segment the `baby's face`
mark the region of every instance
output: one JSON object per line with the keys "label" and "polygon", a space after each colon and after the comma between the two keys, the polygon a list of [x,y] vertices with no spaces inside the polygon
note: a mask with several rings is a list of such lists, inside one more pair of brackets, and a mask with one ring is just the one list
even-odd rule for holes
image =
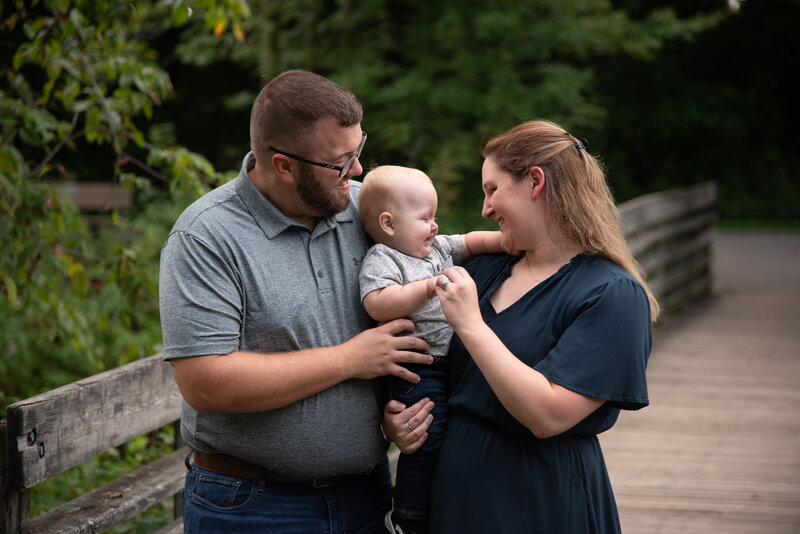
{"label": "baby's face", "polygon": [[435,216],[437,208],[437,197],[435,189],[431,183],[414,180],[405,185],[396,204],[396,208],[392,210],[395,231],[390,240],[390,246],[407,255],[423,259],[431,253],[431,246],[438,231],[438,226],[435,221]]}

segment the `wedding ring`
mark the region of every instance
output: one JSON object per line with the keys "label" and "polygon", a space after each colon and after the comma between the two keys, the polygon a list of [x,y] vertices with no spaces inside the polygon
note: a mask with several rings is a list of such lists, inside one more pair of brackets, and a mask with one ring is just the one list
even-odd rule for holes
{"label": "wedding ring", "polygon": [[406,422],[405,425],[408,432],[412,432],[413,430],[414,429],[410,426],[409,422]]}
{"label": "wedding ring", "polygon": [[443,289],[447,286],[446,285],[450,283],[452,281],[448,280],[450,279],[446,277],[445,278],[441,280],[440,285]]}

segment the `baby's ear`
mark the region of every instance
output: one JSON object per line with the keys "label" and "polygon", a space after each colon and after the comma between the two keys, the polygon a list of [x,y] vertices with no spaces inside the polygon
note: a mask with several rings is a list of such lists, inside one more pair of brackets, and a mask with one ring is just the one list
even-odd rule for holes
{"label": "baby's ear", "polygon": [[394,222],[392,214],[389,212],[383,211],[379,216],[379,224],[380,228],[386,235],[390,236],[394,236]]}

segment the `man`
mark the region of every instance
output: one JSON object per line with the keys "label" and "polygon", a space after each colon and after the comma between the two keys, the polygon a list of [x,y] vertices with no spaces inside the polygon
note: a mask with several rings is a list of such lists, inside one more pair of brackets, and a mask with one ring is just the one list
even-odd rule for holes
{"label": "man", "polygon": [[359,302],[358,269],[368,246],[355,204],[360,184],[349,179],[364,172],[358,159],[367,137],[361,130],[362,107],[352,93],[329,80],[305,71],[289,71],[275,78],[262,91],[253,105],[250,124],[251,148],[236,179],[212,191],[188,207],[175,224],[161,253],[160,300],[165,359],[169,360],[184,400],[181,431],[193,451],[186,482],[184,519],[186,532],[379,532],[391,504],[386,442],[381,434],[379,411],[370,379],[389,373],[416,382],[420,379],[399,363],[431,363],[427,343],[415,337],[394,335],[414,327],[409,320],[397,320],[375,328]]}

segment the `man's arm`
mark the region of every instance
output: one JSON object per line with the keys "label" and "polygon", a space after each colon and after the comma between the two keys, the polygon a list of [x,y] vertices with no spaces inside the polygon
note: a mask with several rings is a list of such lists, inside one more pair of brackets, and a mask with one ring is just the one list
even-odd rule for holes
{"label": "man's arm", "polygon": [[398,363],[431,363],[431,356],[413,351],[426,351],[430,348],[423,340],[410,336],[394,337],[399,331],[413,330],[413,322],[402,319],[365,331],[337,346],[314,348],[291,352],[263,354],[238,351],[225,355],[211,355],[170,359],[172,371],[182,395],[190,406],[200,412],[220,412],[239,413],[269,410],[285,406],[324,390],[338,383],[352,378],[369,379],[384,375],[391,374],[413,383],[419,382],[419,376],[402,367]]}

